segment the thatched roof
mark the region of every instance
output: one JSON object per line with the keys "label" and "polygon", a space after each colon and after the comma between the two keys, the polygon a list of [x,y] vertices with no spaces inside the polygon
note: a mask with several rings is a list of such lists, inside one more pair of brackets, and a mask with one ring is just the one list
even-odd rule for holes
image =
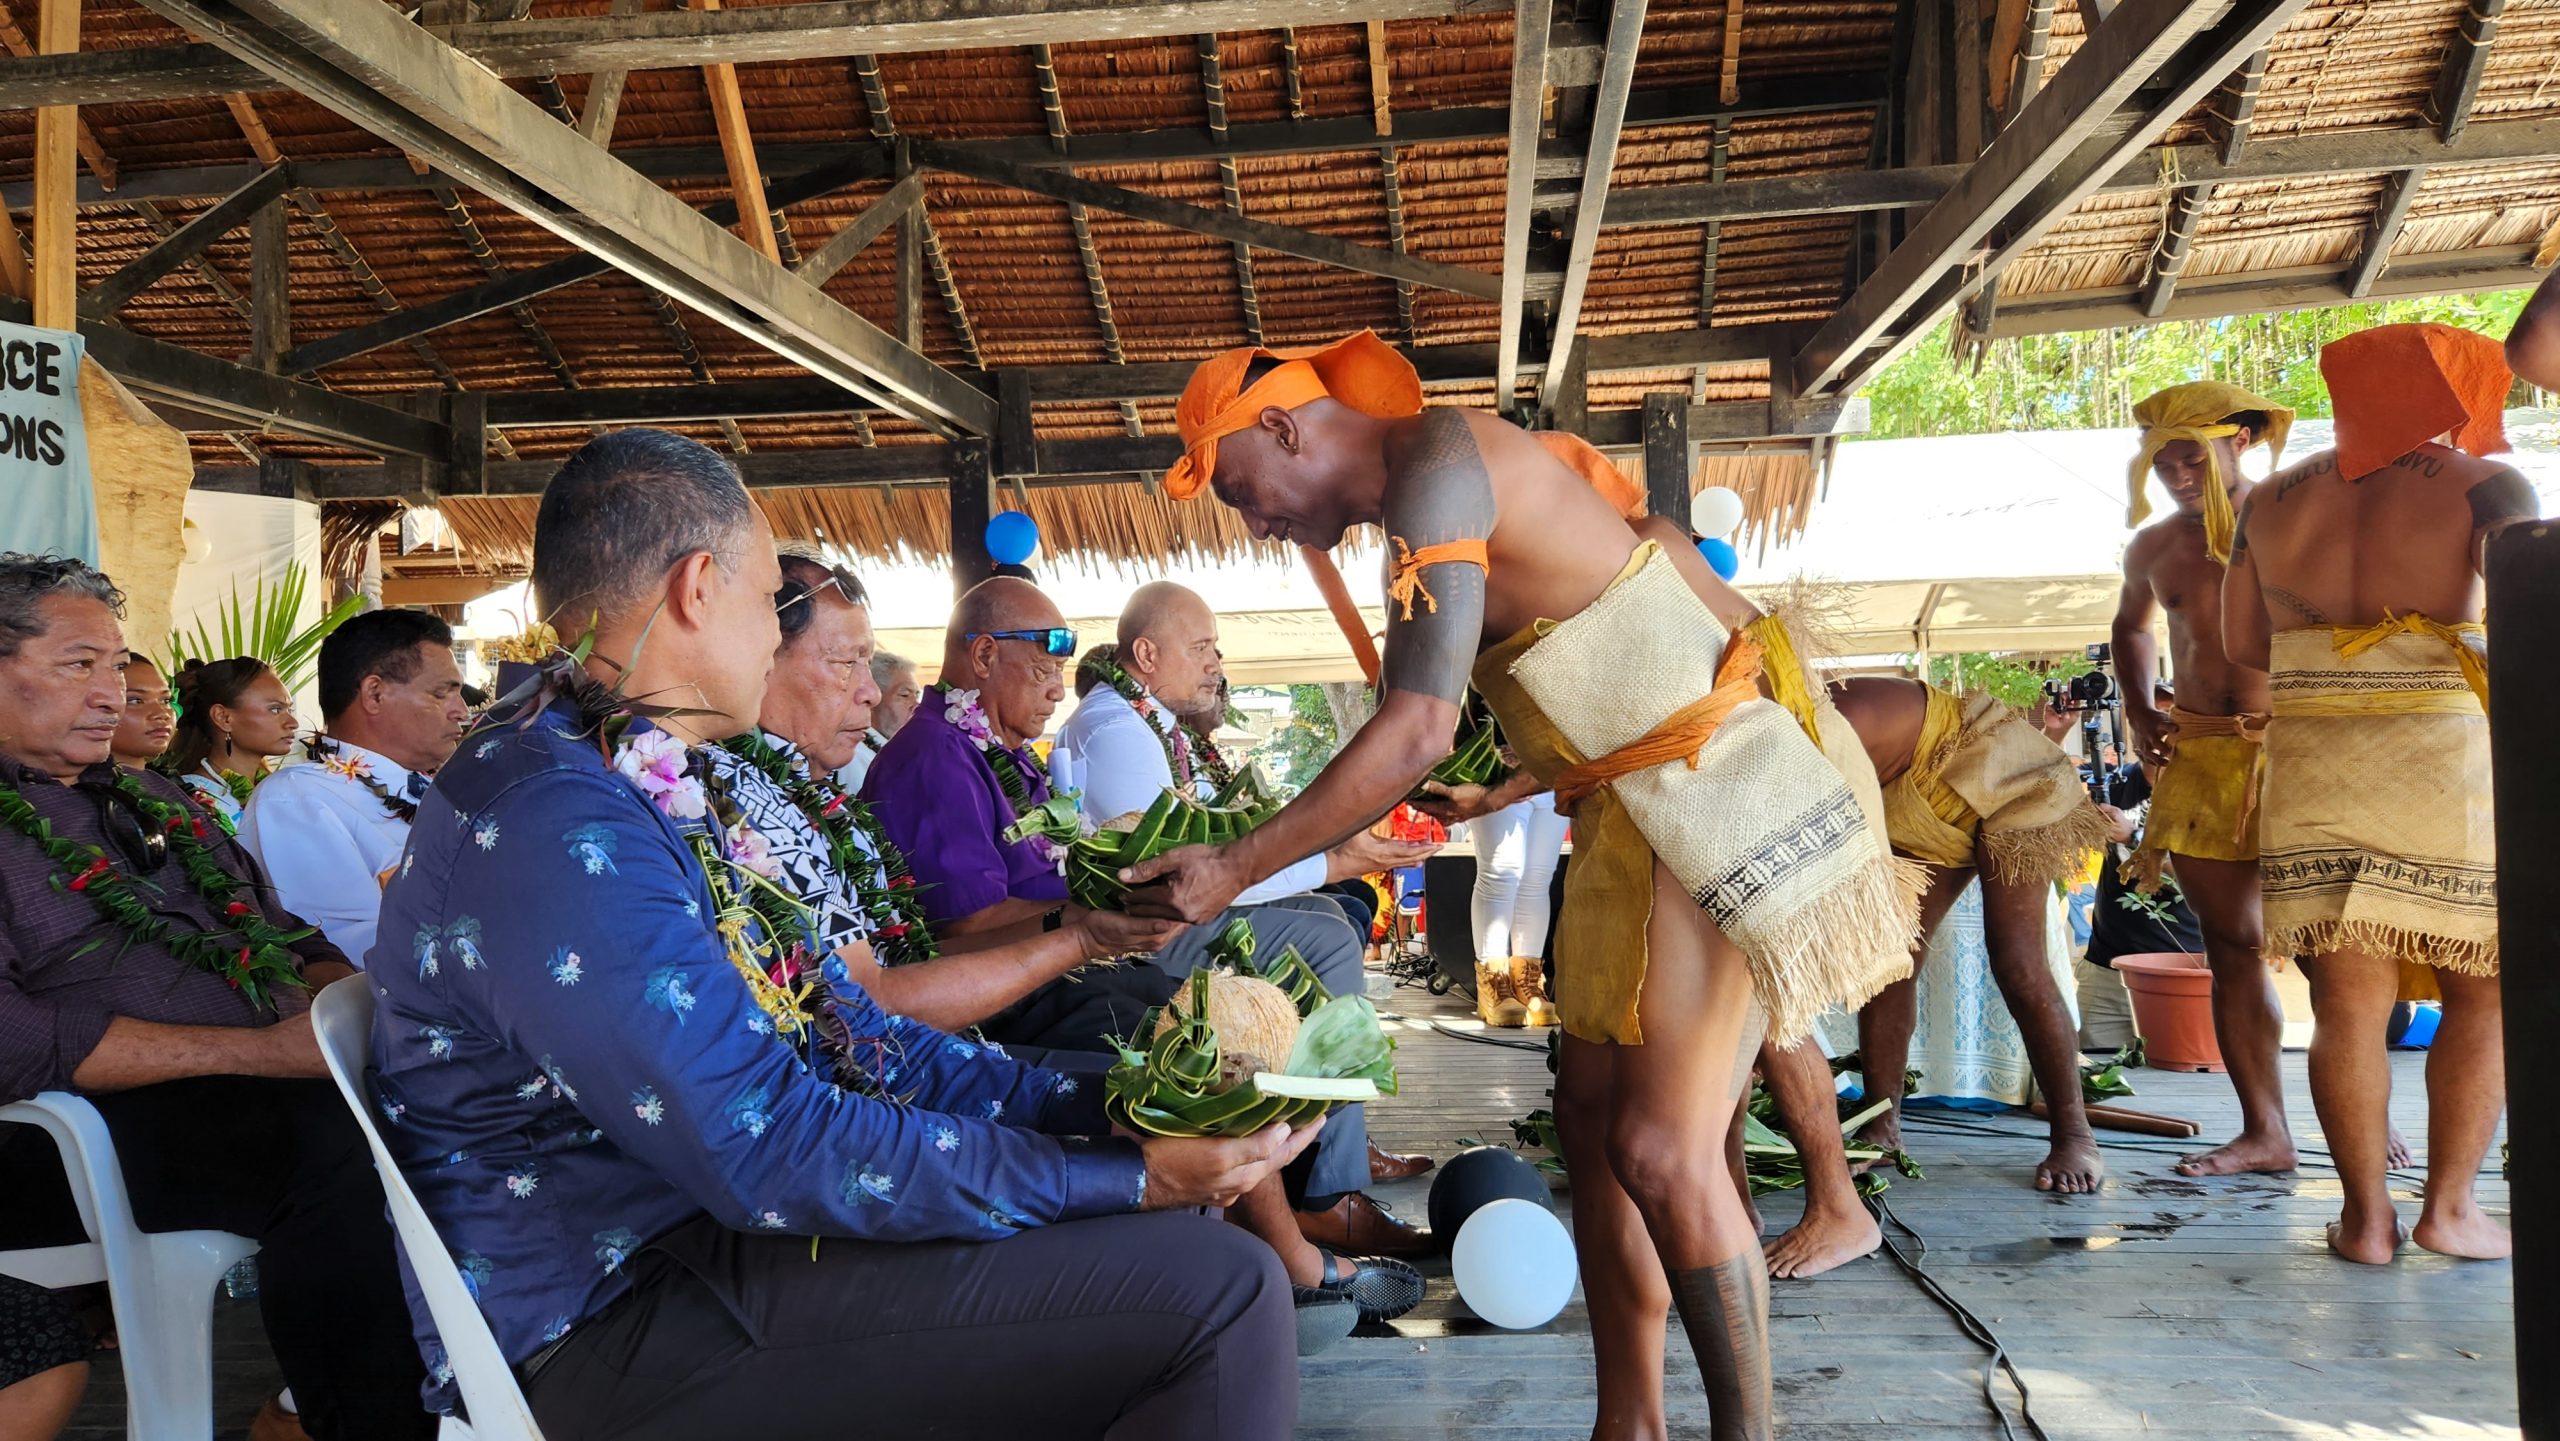
{"label": "thatched roof", "polygon": [[[2436,94],[2467,54],[2464,0],[2311,0],[2269,42],[2251,104],[2238,77],[2169,127],[2140,188],[2101,187],[1996,275],[1995,335],[2136,317],[2182,227],[2187,252],[2163,307],[2172,316],[2340,298],[2379,226],[2381,294],[2515,280],[2560,216],[2560,130],[2536,151],[2524,128],[2560,121],[2560,13],[2535,5],[2504,13],[2459,123],[2525,158],[2409,165],[2284,160],[2294,173],[2201,182],[2182,166],[2228,153],[2244,171],[2293,142],[2447,129]],[[893,135],[966,143],[1180,133],[1243,127],[1374,117],[1411,128],[1438,114],[1511,103],[1514,24],[1501,11],[1351,24],[740,64],[743,112],[759,150],[854,145]],[[937,170],[929,172],[920,350],[958,371],[1182,362],[1253,339],[1302,345],[1365,326],[1415,347],[1485,346],[1502,332],[1497,302],[1373,276],[1222,240]],[[1953,162],[1945,137],[1912,138],[1911,17],[1891,0],[1655,0],[1644,17],[1630,120],[1612,170],[1612,200],[1652,189],[1836,177]],[[327,365],[309,378],[335,392],[389,398],[441,391],[494,395],[783,380],[799,371],[767,349],[614,271]],[[1919,210],[1848,209],[1695,223],[1614,225],[1599,233],[1578,333],[1595,341],[1825,321]],[[292,341],[305,344],[572,254],[562,238],[462,185],[431,186],[376,167],[402,184],[288,191]],[[308,98],[275,91],[93,104],[80,111],[91,148],[116,174],[80,211],[80,280],[93,287],[201,214],[254,163],[396,161],[401,152]],[[1498,136],[1398,144],[1392,207],[1380,148],[1234,158],[1234,202],[1247,217],[1489,273],[1503,265],[1507,144]],[[1127,482],[1033,484],[1027,498],[1053,549],[1131,560],[1236,553],[1250,544],[1231,514]],[[248,350],[249,236],[244,228],[140,292],[114,318],[132,332],[226,358]],[[767,493],[778,526],[867,557],[947,548],[948,510],[935,487],[820,486]],[[617,158],[663,167],[721,144],[702,69],[632,70],[610,138]],[[1753,500],[1755,536],[1793,533],[1812,504],[1824,440],[1707,452],[1691,485],[1732,484]],[[913,421],[848,412],[674,422],[709,445],[761,454],[929,443]],[[1769,397],[1767,362],[1718,360],[1593,371],[1586,404],[1600,418],[1669,390],[1702,405]],[[532,500],[495,494],[444,499],[467,565],[501,573],[523,565]],[[1171,402],[1160,390],[1133,399],[1038,403],[1032,413],[1042,441],[1168,434]],[[1220,162],[1206,158],[1079,167],[1078,176],[1214,210],[1229,207]],[[2008,18],[2050,15],[2042,82],[2059,77],[2091,27],[2076,0],[1971,0],[1996,68]],[[355,465],[370,457],[287,431],[221,431],[196,418],[199,465],[235,469],[262,455]],[[852,257],[824,291],[876,325],[897,325],[896,247],[883,240]],[[82,41],[89,51],[181,46],[189,37],[136,0],[89,0]],[[783,208],[786,258],[814,250],[890,188],[885,176]],[[1548,89],[1547,154],[1577,157],[1593,95],[1588,74]],[[493,456],[534,462],[567,454],[591,429],[518,424],[495,432]],[[1646,106],[1726,81],[1748,102],[1726,117],[1649,120]],[[1553,279],[1573,223],[1571,198],[1543,198],[1528,258]],[[0,184],[31,174],[32,114],[0,111]],[[588,110],[590,76],[510,82],[567,117]],[[1888,99],[1806,109],[1787,96],[1863,77]],[[729,198],[727,178],[697,165],[668,187],[698,207]],[[608,13],[607,0],[532,0],[527,23]],[[1479,379],[1433,387],[1443,403],[1493,405],[1492,385]],[[1608,5],[1565,0],[1558,21],[1606,28]],[[1742,6],[1729,52],[1725,4]]]}

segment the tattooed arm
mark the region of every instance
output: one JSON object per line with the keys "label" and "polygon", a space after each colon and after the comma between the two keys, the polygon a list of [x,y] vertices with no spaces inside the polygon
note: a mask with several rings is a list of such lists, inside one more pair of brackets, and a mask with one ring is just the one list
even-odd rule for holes
{"label": "tattooed arm", "polygon": [[2540,517],[2540,502],[2537,493],[2527,480],[2512,468],[2502,468],[2472,487],[2466,496],[2472,517],[2471,558],[2476,570],[2484,563],[2486,542],[2498,530],[2510,524]]}
{"label": "tattooed arm", "polygon": [[2262,670],[2269,668],[2272,627],[2267,595],[2258,576],[2256,557],[2245,544],[2248,526],[2258,500],[2254,493],[2242,510],[2236,527],[2232,558],[2224,577],[2221,598],[2221,628],[2225,655],[2235,664]]}
{"label": "tattooed arm", "polygon": [[[1133,887],[1165,879],[1163,888],[1131,896],[1131,911],[1205,922],[1247,887],[1305,856],[1329,850],[1391,810],[1450,749],[1471,664],[1482,640],[1486,574],[1477,563],[1451,560],[1422,567],[1409,618],[1400,602],[1390,604],[1378,711],[1297,798],[1245,837],[1222,848],[1186,847],[1121,873]],[[1393,557],[1457,541],[1484,541],[1496,521],[1490,476],[1464,411],[1434,408],[1409,428],[1390,435],[1382,522]]]}

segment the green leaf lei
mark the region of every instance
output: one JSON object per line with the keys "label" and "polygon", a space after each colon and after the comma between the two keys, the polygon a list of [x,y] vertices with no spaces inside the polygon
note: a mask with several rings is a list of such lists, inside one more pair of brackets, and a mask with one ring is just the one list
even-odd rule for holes
{"label": "green leaf lei", "polygon": [[[1195,728],[1177,718],[1175,732],[1169,733],[1155,723],[1154,715],[1163,705],[1117,662],[1116,647],[1096,647],[1080,661],[1080,669],[1088,669],[1130,704],[1164,751],[1170,772],[1178,786],[1189,787],[1194,781],[1195,763],[1202,740]],[[1213,781],[1221,787],[1233,776],[1230,768],[1225,776]],[[1215,755],[1214,747],[1209,747],[1206,754]]]}
{"label": "green leaf lei", "polygon": [[806,775],[759,731],[750,731],[720,744],[783,790],[826,844],[832,865],[847,880],[873,930],[869,940],[881,965],[890,966],[932,959],[939,954],[921,903],[921,892],[903,854],[890,840],[868,805],[849,795],[830,778]]}
{"label": "green leaf lei", "polygon": [[125,932],[128,945],[162,945],[180,960],[224,979],[260,1008],[272,1009],[275,986],[307,987],[291,945],[316,933],[309,927],[289,931],[270,922],[256,906],[237,897],[244,884],[221,867],[209,843],[212,826],[185,806],[152,796],[134,777],[120,773],[111,784],[134,806],[146,826],[162,835],[190,888],[224,917],[221,930],[193,931],[155,913],[137,889],[150,884],[118,868],[101,847],[56,836],[49,823],[20,791],[0,785],[0,820],[30,839],[60,870],[51,880],[58,889],[86,896],[102,915]]}

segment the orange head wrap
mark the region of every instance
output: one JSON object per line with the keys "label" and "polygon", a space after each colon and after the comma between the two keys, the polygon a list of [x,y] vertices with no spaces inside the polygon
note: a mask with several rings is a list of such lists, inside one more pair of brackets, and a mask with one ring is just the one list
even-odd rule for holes
{"label": "orange head wrap", "polygon": [[[1165,475],[1166,490],[1176,499],[1187,499],[1208,485],[1215,468],[1217,443],[1222,437],[1254,427],[1265,408],[1291,409],[1328,397],[1374,418],[1397,418],[1419,414],[1423,403],[1420,379],[1410,362],[1371,331],[1364,330],[1326,346],[1297,349],[1238,347],[1201,362],[1177,403],[1176,422],[1186,453]],[[1282,362],[1248,387],[1244,379],[1255,360],[1268,358]]]}
{"label": "orange head wrap", "polygon": [[2337,464],[2349,479],[2371,474],[2439,436],[2451,433],[2453,446],[2477,457],[2507,450],[2501,417],[2513,378],[2500,343],[2473,332],[2437,323],[2385,325],[2343,337],[2322,349],[2319,364],[2333,402]]}

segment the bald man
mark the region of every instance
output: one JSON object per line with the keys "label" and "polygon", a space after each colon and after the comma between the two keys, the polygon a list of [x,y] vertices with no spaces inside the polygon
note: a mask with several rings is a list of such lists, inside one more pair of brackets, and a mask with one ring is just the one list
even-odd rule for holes
{"label": "bald man", "polygon": [[[1062,701],[1077,642],[1051,599],[1029,582],[999,576],[964,594],[947,626],[941,678],[881,754],[863,790],[891,841],[907,856],[933,930],[946,954],[992,945],[1073,922],[1060,861],[1041,839],[1007,843],[1000,834],[1023,812],[1051,795],[1048,773],[1029,749]],[[980,1026],[985,1036],[1011,1046],[1091,1050],[1135,1038],[1148,1010],[1168,999],[1184,977],[1207,961],[1212,940],[1239,908],[1194,926],[1151,960],[1085,970],[1049,983]],[[1348,1254],[1416,1255],[1430,1250],[1429,1240],[1362,1193],[1371,1173],[1363,1108],[1351,1105],[1333,1115],[1294,1188],[1301,1193],[1301,1227],[1312,1241]],[[1336,994],[1364,991],[1360,938],[1330,900],[1299,898],[1290,905],[1256,907],[1250,912],[1259,942],[1273,952],[1292,944]]]}

